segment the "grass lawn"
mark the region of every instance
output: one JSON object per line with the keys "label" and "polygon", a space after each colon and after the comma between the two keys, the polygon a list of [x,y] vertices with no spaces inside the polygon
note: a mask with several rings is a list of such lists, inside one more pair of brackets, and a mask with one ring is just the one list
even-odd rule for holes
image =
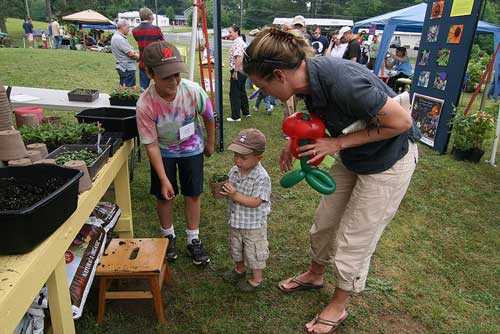
{"label": "grass lawn", "polygon": [[[448,155],[440,156],[426,146],[419,145],[421,157],[411,185],[397,215],[383,236],[373,258],[367,291],[352,298],[349,311],[351,316],[344,327],[344,333],[472,333],[500,333],[500,261],[498,253],[500,246],[500,170],[485,163],[474,164],[457,162]],[[270,117],[261,111],[238,123],[224,123],[225,147],[238,131],[247,127],[257,127],[266,134],[269,144],[263,162],[273,181],[272,210],[269,220],[270,259],[265,274],[265,286],[260,292],[251,295],[240,293],[222,280],[221,274],[232,266],[227,249],[226,205],[224,201],[213,199],[207,191],[202,198],[202,215],[201,236],[212,257],[211,266],[204,268],[194,267],[184,252],[185,228],[182,198],[175,201],[175,223],[180,253],[178,260],[171,267],[175,287],[164,290],[167,323],[163,327],[156,323],[151,301],[130,301],[109,302],[103,327],[96,325],[97,285],[92,289],[82,318],[76,322],[77,333],[301,333],[303,324],[310,320],[328,301],[335,285],[331,269],[327,270],[325,290],[284,295],[276,287],[279,280],[302,271],[308,264],[308,231],[320,196],[303,183],[285,191],[279,185],[278,155],[283,141],[281,134],[282,109],[279,105]],[[0,49],[0,80],[11,85],[64,89],[95,88],[108,93],[119,83],[111,54],[55,50],[19,49]],[[134,180],[131,186],[135,237],[157,237],[159,231],[153,198],[149,194],[149,163],[144,158],[136,167]],[[205,160],[205,190],[209,175],[228,170],[232,164],[232,153],[225,151]],[[228,91],[228,67],[224,71],[224,115],[229,114]]]}

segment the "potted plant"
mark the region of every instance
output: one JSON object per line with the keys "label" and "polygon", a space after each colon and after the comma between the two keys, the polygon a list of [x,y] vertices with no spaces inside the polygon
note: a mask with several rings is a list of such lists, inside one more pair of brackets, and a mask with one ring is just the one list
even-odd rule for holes
{"label": "potted plant", "polygon": [[128,106],[135,106],[137,101],[142,93],[142,89],[138,86],[129,87],[121,86],[117,87],[119,88],[114,89],[110,96],[109,100],[111,105]]}
{"label": "potted plant", "polygon": [[229,177],[226,175],[216,174],[211,177],[211,178],[209,182],[209,186],[212,194],[214,198],[219,199],[223,199],[226,197],[220,194],[222,190],[222,186],[227,182],[228,182]]}
{"label": "potted plant", "polygon": [[452,128],[453,142],[453,153],[455,160],[462,161],[463,160],[478,163],[484,153],[483,148],[484,141],[490,137],[495,125],[495,118],[487,112],[482,111],[470,112],[466,115],[464,115],[464,108],[455,108],[455,115],[452,121],[453,129]]}

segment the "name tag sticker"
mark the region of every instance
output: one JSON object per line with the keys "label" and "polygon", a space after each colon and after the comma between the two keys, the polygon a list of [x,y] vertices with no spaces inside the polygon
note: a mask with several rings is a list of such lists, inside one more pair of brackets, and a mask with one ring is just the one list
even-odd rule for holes
{"label": "name tag sticker", "polygon": [[195,131],[194,122],[193,122],[179,128],[179,137],[181,141],[193,135]]}

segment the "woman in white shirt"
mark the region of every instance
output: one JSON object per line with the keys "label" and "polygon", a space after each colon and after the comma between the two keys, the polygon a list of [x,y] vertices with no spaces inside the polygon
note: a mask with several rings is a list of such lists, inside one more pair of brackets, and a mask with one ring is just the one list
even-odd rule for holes
{"label": "woman in white shirt", "polygon": [[341,39],[339,38],[338,37],[338,31],[335,31],[332,35],[329,46],[325,53],[325,55],[331,55],[329,56],[335,57],[342,58],[344,54],[347,47],[348,43],[341,43]]}

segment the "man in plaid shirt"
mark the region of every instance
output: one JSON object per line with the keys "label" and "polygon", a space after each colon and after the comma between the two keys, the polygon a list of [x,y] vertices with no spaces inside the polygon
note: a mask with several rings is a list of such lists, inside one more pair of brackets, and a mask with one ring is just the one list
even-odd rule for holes
{"label": "man in plaid shirt", "polygon": [[[269,255],[267,236],[267,217],[270,212],[270,204],[271,184],[270,177],[260,162],[265,151],[266,139],[263,133],[256,129],[246,129],[241,131],[228,148],[234,152],[234,165],[229,172],[229,182],[223,185],[222,194],[228,196],[228,222],[230,226],[230,253],[236,265],[235,269],[224,273],[224,279],[236,285],[241,291],[252,292],[262,286],[262,271],[266,266],[266,261]],[[248,267],[252,272],[252,279],[244,280]]]}

